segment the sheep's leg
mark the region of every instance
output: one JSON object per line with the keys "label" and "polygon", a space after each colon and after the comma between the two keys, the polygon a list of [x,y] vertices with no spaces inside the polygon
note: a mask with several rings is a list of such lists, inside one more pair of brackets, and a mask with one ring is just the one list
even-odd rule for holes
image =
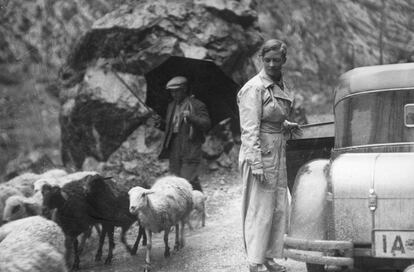
{"label": "sheep's leg", "polygon": [[165,230],[164,231],[164,240],[165,248],[164,257],[166,257],[166,258],[170,256],[170,249],[168,245],[168,238],[170,230],[169,228]]}
{"label": "sheep's leg", "polygon": [[65,238],[65,249],[66,247],[65,260],[68,268],[69,267],[70,267],[71,260],[74,249],[73,248],[73,237],[67,236]]}
{"label": "sheep's leg", "polygon": [[125,237],[128,230],[130,226],[122,226],[121,237],[121,241],[124,245],[125,246],[127,251],[132,255],[133,255],[132,253],[132,249],[128,244],[126,240],[126,237]]}
{"label": "sheep's leg", "polygon": [[140,226],[139,228],[139,232],[143,233],[142,234],[142,238],[143,240],[142,245],[145,246],[147,245],[147,236],[145,230],[145,228]]}
{"label": "sheep's leg", "polygon": [[81,241],[79,247],[79,253],[80,255],[83,251],[85,246],[86,241],[91,235],[92,230],[92,226],[90,226],[86,232],[82,233]]}
{"label": "sheep's leg", "polygon": [[108,255],[105,261],[105,264],[111,264],[113,256],[113,248],[115,247],[114,240],[114,226],[112,225],[113,226],[108,226],[108,236],[109,244]]}
{"label": "sheep's leg", "polygon": [[146,236],[145,233],[145,229],[141,226],[139,226],[139,229],[137,238],[131,251],[131,255],[136,255],[140,240],[141,240],[141,237],[143,237],[143,246],[146,246],[147,242]]}
{"label": "sheep's leg", "polygon": [[152,239],[152,234],[151,230],[147,229],[145,229],[145,233],[147,237],[147,242],[146,249],[147,247],[146,256],[145,263],[146,261],[144,272],[149,272],[151,268],[151,262],[150,255],[151,257]]}
{"label": "sheep's leg", "polygon": [[97,231],[98,235],[101,235],[101,229],[99,228],[99,224],[95,224],[94,226],[96,231]]}
{"label": "sheep's leg", "polygon": [[95,257],[95,261],[100,261],[102,256],[102,250],[106,234],[107,234],[108,228],[107,226],[103,224],[101,234],[99,238],[99,244],[97,252]]}
{"label": "sheep's leg", "polygon": [[79,268],[79,263],[80,263],[78,247],[78,241],[76,237],[73,239],[74,255],[74,262],[72,268],[74,270],[78,270]]}
{"label": "sheep's leg", "polygon": [[190,216],[188,216],[185,221],[188,226],[191,232],[192,230],[193,232],[193,227],[191,223],[191,220]]}
{"label": "sheep's leg", "polygon": [[180,234],[181,238],[180,236],[180,249],[184,247],[185,243],[184,234],[184,226],[185,222],[186,221],[182,220],[180,222],[181,227]]}
{"label": "sheep's leg", "polygon": [[179,235],[180,227],[179,229],[179,224],[176,224],[175,227],[176,234],[175,239],[175,243],[174,250],[177,251],[180,249]]}
{"label": "sheep's leg", "polygon": [[205,225],[206,216],[205,203],[203,203],[202,216],[202,227],[206,226]]}

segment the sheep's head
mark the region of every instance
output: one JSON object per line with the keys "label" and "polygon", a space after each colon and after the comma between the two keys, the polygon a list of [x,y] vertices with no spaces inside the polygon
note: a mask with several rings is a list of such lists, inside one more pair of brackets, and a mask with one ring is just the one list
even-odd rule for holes
{"label": "sheep's head", "polygon": [[49,180],[46,178],[42,178],[37,180],[36,180],[33,185],[34,185],[34,191],[37,192],[41,190],[43,186],[43,185],[48,184],[49,184]]}
{"label": "sheep's head", "polygon": [[44,185],[43,185],[41,190],[43,198],[43,205],[45,208],[52,209],[61,207],[68,197],[66,193],[62,191],[60,187],[56,186],[53,186],[46,184]]}
{"label": "sheep's head", "polygon": [[130,203],[129,208],[130,213],[135,214],[137,214],[139,210],[147,206],[148,202],[148,200],[147,195],[153,193],[153,191],[137,186],[129,190],[128,195],[129,193],[129,199]]}
{"label": "sheep's head", "polygon": [[29,199],[21,196],[17,196],[12,196],[7,199],[5,203],[5,206],[3,216],[3,221],[6,222],[12,221],[30,216],[37,215],[40,213],[40,206]]}
{"label": "sheep's head", "polygon": [[25,208],[23,200],[21,196],[11,196],[6,200],[3,215],[3,222],[7,222],[19,219],[24,217],[25,212]]}
{"label": "sheep's head", "polygon": [[109,180],[113,178],[111,177],[102,177],[101,175],[97,174],[95,175],[87,176],[85,181],[83,187],[86,193],[89,194],[103,189],[106,188],[105,180]]}

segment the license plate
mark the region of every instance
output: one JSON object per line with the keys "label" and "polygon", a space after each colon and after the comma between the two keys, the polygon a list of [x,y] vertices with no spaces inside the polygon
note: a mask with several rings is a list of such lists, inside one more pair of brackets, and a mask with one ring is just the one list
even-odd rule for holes
{"label": "license plate", "polygon": [[392,258],[414,258],[414,231],[406,231],[404,230],[396,231],[374,230],[374,241],[373,254],[375,257]]}

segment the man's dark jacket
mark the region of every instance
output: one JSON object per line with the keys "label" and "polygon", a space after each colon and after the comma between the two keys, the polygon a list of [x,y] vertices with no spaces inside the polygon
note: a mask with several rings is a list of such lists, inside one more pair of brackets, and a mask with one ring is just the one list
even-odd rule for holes
{"label": "man's dark jacket", "polygon": [[194,162],[199,162],[201,159],[201,146],[205,139],[204,134],[211,127],[211,123],[207,109],[204,103],[192,96],[185,99],[189,99],[189,105],[190,117],[188,121],[181,120],[179,126],[179,130],[175,137],[179,137],[179,146],[171,146],[171,140],[173,135],[172,130],[173,130],[172,123],[176,104],[175,100],[168,105],[167,111],[165,129],[165,133],[162,146],[162,150],[159,156],[160,159],[168,158],[172,148],[179,148],[183,162],[191,163]]}

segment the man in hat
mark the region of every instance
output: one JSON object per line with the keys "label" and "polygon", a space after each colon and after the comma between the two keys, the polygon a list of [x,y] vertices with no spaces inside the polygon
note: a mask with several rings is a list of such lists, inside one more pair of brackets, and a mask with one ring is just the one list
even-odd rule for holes
{"label": "man in hat", "polygon": [[166,88],[171,94],[173,101],[168,105],[165,126],[165,135],[163,141],[162,149],[159,158],[169,158],[169,168],[171,173],[188,180],[192,185],[195,190],[202,191],[200,183],[198,179],[198,169],[201,159],[202,153],[201,146],[205,139],[204,134],[210,127],[211,123],[207,109],[204,103],[190,95],[189,91],[187,78],[182,76],[178,76],[173,78],[166,84]]}

